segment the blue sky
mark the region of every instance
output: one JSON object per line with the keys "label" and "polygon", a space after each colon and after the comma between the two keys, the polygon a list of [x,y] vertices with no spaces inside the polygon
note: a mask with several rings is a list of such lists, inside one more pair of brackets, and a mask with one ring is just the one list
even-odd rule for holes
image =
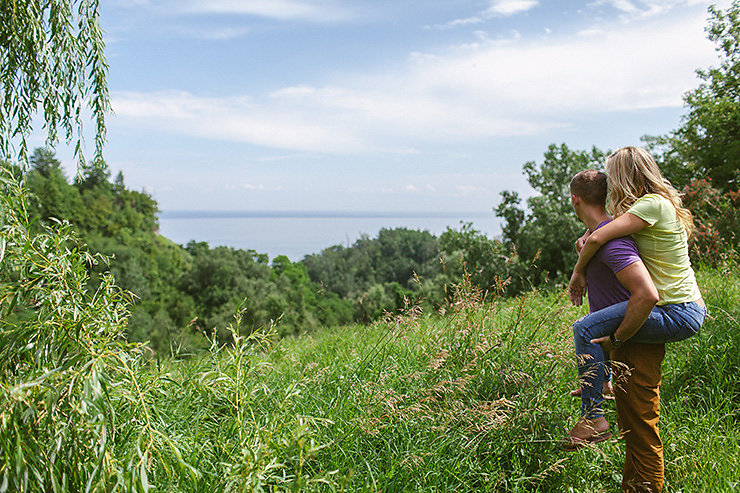
{"label": "blue sky", "polygon": [[[639,143],[641,135],[664,133],[678,126],[682,112],[682,94],[698,84],[694,69],[716,65],[716,53],[704,34],[708,2],[691,0],[592,0],[588,1],[482,0],[105,0],[100,8],[109,65],[109,83],[115,115],[109,117],[105,157],[114,173],[122,169],[129,187],[150,191],[164,210],[214,210],[491,211],[504,188],[530,194],[520,166],[528,160],[540,160],[548,144],[564,142],[574,148],[612,148]],[[59,155],[73,167],[69,152],[60,149]]]}

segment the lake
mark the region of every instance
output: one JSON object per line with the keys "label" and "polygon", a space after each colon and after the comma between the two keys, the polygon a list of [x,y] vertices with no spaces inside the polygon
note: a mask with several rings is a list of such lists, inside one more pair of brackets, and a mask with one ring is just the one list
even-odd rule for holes
{"label": "lake", "polygon": [[268,254],[271,259],[284,254],[294,261],[302,260],[305,255],[319,252],[328,247],[335,245],[351,246],[363,233],[374,238],[382,228],[405,228],[426,231],[438,236],[448,228],[459,229],[462,222],[472,222],[475,228],[490,237],[500,235],[500,220],[493,213],[459,212],[400,212],[396,213],[323,211],[319,212],[267,211],[163,211],[159,216],[160,234],[179,244],[185,244],[192,240],[208,242],[210,246],[226,246]]}

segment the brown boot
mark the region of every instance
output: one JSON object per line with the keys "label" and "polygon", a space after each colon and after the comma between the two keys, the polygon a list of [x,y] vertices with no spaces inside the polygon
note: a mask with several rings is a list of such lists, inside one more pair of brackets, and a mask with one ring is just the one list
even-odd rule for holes
{"label": "brown boot", "polygon": [[593,419],[581,418],[571,430],[562,447],[568,451],[573,451],[585,445],[598,443],[611,438],[612,433],[608,431],[609,425],[607,420],[603,417]]}

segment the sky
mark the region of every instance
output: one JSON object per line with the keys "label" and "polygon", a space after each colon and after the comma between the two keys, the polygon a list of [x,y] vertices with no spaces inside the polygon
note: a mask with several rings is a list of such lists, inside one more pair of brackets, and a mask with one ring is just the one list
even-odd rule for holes
{"label": "sky", "polygon": [[[615,149],[624,145],[640,145],[640,136],[663,134],[677,127],[684,112],[682,95],[699,84],[695,70],[717,64],[717,54],[705,34],[708,1],[695,0],[231,0],[104,0],[101,4],[113,114],[107,119],[108,135],[104,155],[114,175],[122,170],[128,187],[152,193],[161,210],[380,211],[492,211],[502,190],[515,190],[525,197],[532,193],[521,170],[526,161],[540,162],[549,143],[565,143],[573,149]],[[69,150],[59,149],[59,156],[71,170],[75,165]]]}

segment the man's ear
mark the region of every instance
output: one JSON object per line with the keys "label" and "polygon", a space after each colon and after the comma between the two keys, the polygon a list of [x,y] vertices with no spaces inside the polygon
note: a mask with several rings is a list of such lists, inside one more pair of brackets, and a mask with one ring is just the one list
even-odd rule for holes
{"label": "man's ear", "polygon": [[580,200],[580,197],[576,196],[575,194],[571,194],[571,201],[574,206],[579,204]]}

